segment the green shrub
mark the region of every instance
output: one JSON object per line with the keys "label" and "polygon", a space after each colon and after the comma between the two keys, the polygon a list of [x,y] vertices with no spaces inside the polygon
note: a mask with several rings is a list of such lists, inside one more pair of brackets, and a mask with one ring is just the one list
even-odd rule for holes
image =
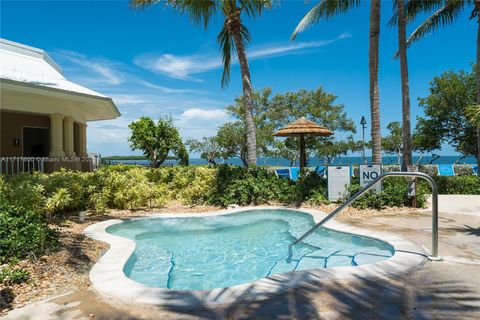
{"label": "green shrub", "polygon": [[100,173],[103,177],[102,182],[102,188],[97,192],[101,192],[104,199],[110,208],[114,208],[125,209],[125,208],[134,209],[148,206],[154,197],[154,184],[148,180],[146,173],[146,169],[137,167],[133,167],[128,170],[111,170],[109,165],[109,170],[106,170]]}
{"label": "green shrub", "polygon": [[19,175],[5,176],[3,179],[2,194],[6,202],[14,204],[17,208],[21,208],[27,210],[39,211],[43,212],[45,207],[46,195],[45,189],[39,174],[33,174],[24,173]]}
{"label": "green shrub", "polygon": [[[413,200],[408,195],[408,186],[409,182],[404,178],[400,177],[386,178],[382,183],[382,191],[378,193],[371,191],[365,194],[352,203],[352,206],[361,209],[371,208],[380,209],[387,207],[402,206],[411,206]],[[417,183],[417,207],[424,207],[426,204],[426,200],[428,193],[427,186],[423,183]],[[349,187],[350,196],[356,193],[361,187],[357,182]]]}
{"label": "green shrub", "polygon": [[[315,204],[327,203],[327,180],[313,172],[302,173],[296,182],[277,177],[273,170],[257,167],[240,167],[224,165],[219,166],[165,167],[152,170],[144,167],[123,165],[112,165],[91,173],[83,173],[64,170],[51,174],[43,174],[39,173],[0,177],[0,202],[12,204],[21,212],[31,211],[47,215],[87,208],[99,213],[105,212],[107,208],[130,209],[165,206],[171,199],[185,204],[198,205],[208,204],[226,206],[233,203],[242,205],[275,203],[294,204],[308,203]],[[402,178],[394,179],[389,178],[384,181],[384,191],[380,194],[372,194],[358,200],[355,205],[364,208],[368,207],[381,208],[388,206],[410,205],[410,200],[406,194],[407,183]],[[441,194],[480,194],[480,178],[473,176],[458,176],[454,177],[435,177]],[[424,194],[430,192],[428,184],[420,179],[419,204],[423,203]],[[354,178],[350,192],[358,189],[358,178]],[[385,171],[396,170],[396,166],[388,166]]]}
{"label": "green shrub", "polygon": [[273,201],[292,201],[295,197],[295,193],[292,187],[294,183],[285,179],[280,179],[271,171],[256,167],[247,168],[243,167],[237,167],[222,165],[217,168],[217,174],[215,191],[210,201],[213,204],[225,206],[229,204],[239,204],[239,205],[267,203]]}
{"label": "green shrub", "polygon": [[56,231],[52,230],[47,224],[43,215],[17,208],[4,202],[0,204],[0,264],[10,261],[12,259],[18,259],[40,255],[50,250],[56,248],[58,235]]}
{"label": "green shrub", "polygon": [[0,269],[0,284],[9,285],[21,283],[28,281],[30,278],[30,274],[27,270],[20,268],[15,268],[9,265],[5,266]]}
{"label": "green shrub", "polygon": [[[86,191],[88,187],[89,174],[70,170],[62,169],[62,170],[49,174],[42,174],[40,175],[47,199],[53,199],[49,202],[56,201],[55,211],[71,211],[79,209],[84,209],[88,203],[88,195]],[[63,196],[69,198],[68,201],[65,199],[58,199]]]}
{"label": "green shrub", "polygon": [[448,177],[438,176],[434,177],[435,182],[436,181],[439,193],[440,194],[471,194],[480,195],[480,176],[460,176]]}
{"label": "green shrub", "polygon": [[47,213],[49,218],[55,213],[61,211],[70,206],[73,200],[69,192],[66,188],[59,188],[46,200],[45,205],[45,209]]}

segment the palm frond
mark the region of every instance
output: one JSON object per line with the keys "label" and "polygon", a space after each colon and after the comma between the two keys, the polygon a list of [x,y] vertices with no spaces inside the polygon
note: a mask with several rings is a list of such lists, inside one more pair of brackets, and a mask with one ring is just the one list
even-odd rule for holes
{"label": "palm frond", "polygon": [[249,31],[247,27],[243,24],[241,24],[240,29],[240,34],[244,48],[246,48],[251,39],[251,36]]}
{"label": "palm frond", "polygon": [[[440,8],[445,1],[446,0],[427,0],[429,1],[421,0],[407,0],[405,6],[405,15],[407,23],[413,21],[419,14],[424,13],[429,13]],[[393,2],[393,14],[391,18],[388,23],[388,27],[394,27],[398,24],[398,19],[397,4],[395,0]]]}
{"label": "palm frond", "polygon": [[[169,6],[177,10],[181,13],[187,13],[192,21],[197,24],[203,24],[206,29],[209,22],[216,12],[218,3],[218,0],[164,0],[166,6]],[[143,8],[149,5],[153,5],[162,2],[162,0],[130,0],[130,6],[134,8],[142,7]]]}
{"label": "palm frond", "polygon": [[407,46],[409,46],[414,42],[419,40],[429,33],[435,31],[439,28],[446,25],[451,24],[457,17],[461,12],[463,8],[467,3],[467,1],[461,0],[447,0],[444,6],[439,9],[429,17],[418,27],[414,30],[407,40]]}
{"label": "palm frond", "polygon": [[160,2],[162,0],[130,0],[129,3],[130,7],[135,8],[143,7],[141,8],[143,8],[149,5],[155,4]]}
{"label": "palm frond", "polygon": [[357,6],[362,2],[359,0],[321,0],[318,4],[313,7],[302,19],[294,30],[291,36],[291,39],[294,40],[298,34],[304,31],[308,28],[322,19],[328,19],[341,13],[343,13],[355,6]]}
{"label": "palm frond", "polygon": [[234,53],[235,48],[233,38],[228,29],[225,25],[220,32],[217,37],[217,41],[219,45],[222,56],[223,66],[223,70],[221,82],[222,87],[225,87],[229,83],[230,77],[230,70],[232,53]]}
{"label": "palm frond", "polygon": [[217,11],[219,3],[218,0],[168,0],[168,4],[182,13],[187,13],[192,21],[196,24],[202,25],[206,28],[208,24]]}
{"label": "palm frond", "polygon": [[[222,29],[217,37],[217,41],[220,47],[221,55],[222,53],[223,70],[221,84],[223,88],[229,83],[231,66],[232,55],[236,53],[236,48],[233,36],[230,32],[226,25]],[[241,24],[240,27],[240,35],[243,47],[246,48],[251,38],[250,32],[245,25]]]}
{"label": "palm frond", "polygon": [[244,12],[249,16],[254,17],[261,14],[264,10],[272,9],[273,5],[274,1],[270,0],[239,0],[239,3],[242,10]]}

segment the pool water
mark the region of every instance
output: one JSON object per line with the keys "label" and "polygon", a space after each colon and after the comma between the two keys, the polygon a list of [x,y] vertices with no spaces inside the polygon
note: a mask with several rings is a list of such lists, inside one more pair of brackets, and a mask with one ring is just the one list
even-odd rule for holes
{"label": "pool water", "polygon": [[249,282],[275,274],[298,270],[344,266],[356,266],[375,262],[392,257],[394,250],[390,245],[382,241],[323,228],[319,229],[302,242],[293,247],[292,253],[289,257],[288,247],[294,240],[315,224],[311,214],[290,210],[278,210],[266,209],[246,211],[234,214],[204,217],[168,218],[148,218],[129,220],[107,228],[107,232],[134,240],[136,244],[135,250],[124,267],[125,274],[130,278],[145,285],[182,290],[198,290],[227,287]]}

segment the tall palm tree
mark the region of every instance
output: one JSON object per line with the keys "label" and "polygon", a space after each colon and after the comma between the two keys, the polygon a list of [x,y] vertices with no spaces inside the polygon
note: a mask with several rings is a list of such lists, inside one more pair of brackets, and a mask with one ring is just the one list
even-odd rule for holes
{"label": "tall palm tree", "polygon": [[[380,22],[380,13],[381,5],[380,0],[371,0],[370,5],[370,19],[369,42],[369,58],[370,100],[371,122],[372,158],[372,163],[381,164],[382,160],[381,135],[380,124],[380,108],[378,78],[379,52]],[[361,0],[322,0],[317,4],[304,16],[291,35],[292,41],[301,32],[321,20],[330,18],[339,14],[346,12],[352,8],[361,5]]]}
{"label": "tall palm tree", "polygon": [[[480,105],[480,0],[433,0],[429,1],[409,0],[406,6],[406,15],[407,21],[412,21],[419,13],[429,13],[433,11],[435,12],[425,19],[421,25],[414,30],[407,40],[407,46],[442,27],[453,23],[464,9],[471,7],[471,12],[470,19],[477,19],[477,43],[476,66],[476,99],[477,105]],[[480,164],[480,124],[477,128],[477,163]]]}
{"label": "tall palm tree", "polygon": [[[247,163],[251,165],[255,165],[257,161],[256,130],[253,115],[253,90],[247,56],[245,50],[247,45],[251,38],[249,31],[242,21],[242,14],[251,17],[255,17],[261,14],[264,10],[272,7],[272,1],[268,0],[165,0],[166,4],[178,10],[182,13],[187,13],[194,23],[201,24],[206,28],[213,17],[218,14],[222,15],[224,19],[223,27],[217,37],[217,41],[221,50],[223,61],[222,87],[228,84],[230,77],[230,69],[232,58],[232,53],[236,52],[241,71],[244,102],[245,106],[245,118],[247,141]],[[162,2],[159,0],[131,0],[132,6],[136,7]]]}
{"label": "tall palm tree", "polygon": [[405,0],[396,0],[396,10],[398,26],[398,55],[400,59],[401,80],[402,102],[402,171],[407,171],[408,166],[412,166],[412,144],[411,131],[410,110],[409,81],[407,57],[406,25]]}

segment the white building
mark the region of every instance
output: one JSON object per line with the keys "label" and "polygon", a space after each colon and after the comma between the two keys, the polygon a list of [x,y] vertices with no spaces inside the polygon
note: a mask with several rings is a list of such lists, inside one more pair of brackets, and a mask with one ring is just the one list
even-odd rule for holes
{"label": "white building", "polygon": [[121,115],[111,98],[67,80],[62,74],[60,67],[43,50],[31,47],[4,39],[0,39],[0,155],[4,173],[8,158],[16,157],[18,163],[18,158],[39,157],[47,157],[43,168],[47,173],[62,167],[86,171],[91,170],[91,163],[87,161],[86,133],[88,121],[115,119]]}

